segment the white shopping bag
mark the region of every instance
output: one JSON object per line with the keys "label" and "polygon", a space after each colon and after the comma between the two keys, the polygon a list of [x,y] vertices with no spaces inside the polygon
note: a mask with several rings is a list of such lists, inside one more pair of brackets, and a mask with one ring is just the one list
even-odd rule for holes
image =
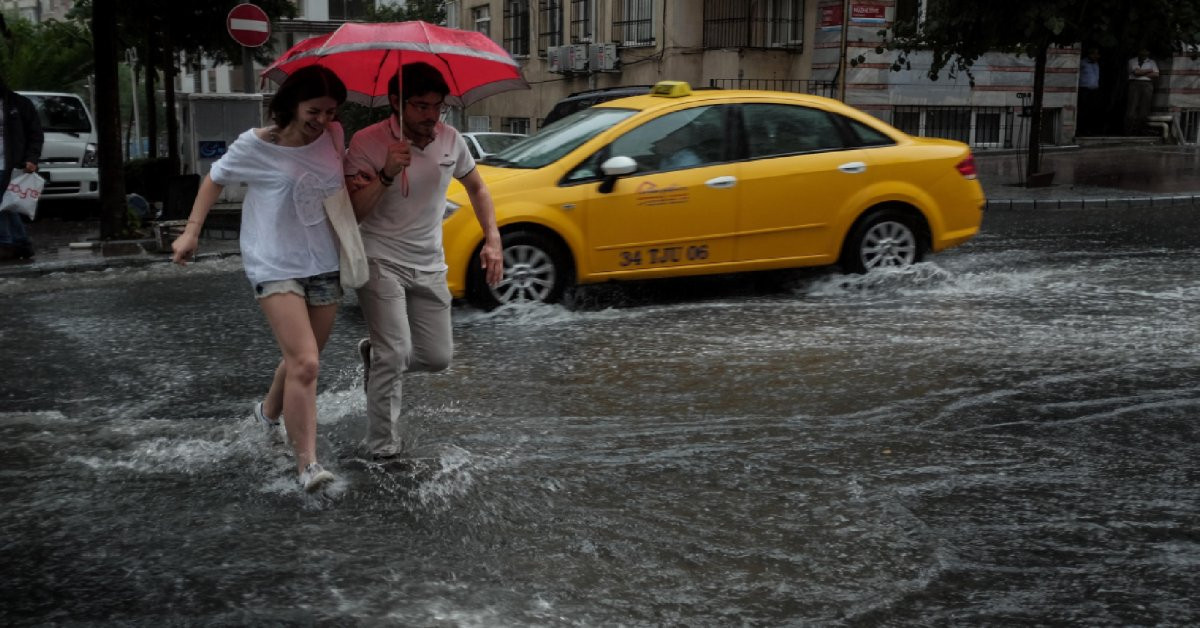
{"label": "white shopping bag", "polygon": [[0,205],[0,211],[10,211],[27,216],[31,221],[35,217],[38,200],[44,186],[44,180],[37,173],[29,173],[22,170],[14,170],[8,186],[5,190]]}

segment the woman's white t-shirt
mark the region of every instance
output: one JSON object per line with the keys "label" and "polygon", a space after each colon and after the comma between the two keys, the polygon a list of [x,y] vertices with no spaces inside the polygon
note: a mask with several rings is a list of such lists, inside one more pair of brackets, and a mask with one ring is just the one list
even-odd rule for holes
{"label": "woman's white t-shirt", "polygon": [[254,129],[243,132],[230,146],[225,154],[212,165],[209,175],[214,182],[223,186],[243,182],[247,184],[241,215],[240,246],[245,271],[253,287],[267,281],[305,278],[338,270],[338,251],[334,233],[326,217],[323,200],[344,185],[341,145],[342,129],[340,124],[332,123],[325,135],[304,146],[290,147],[273,144],[258,137]]}

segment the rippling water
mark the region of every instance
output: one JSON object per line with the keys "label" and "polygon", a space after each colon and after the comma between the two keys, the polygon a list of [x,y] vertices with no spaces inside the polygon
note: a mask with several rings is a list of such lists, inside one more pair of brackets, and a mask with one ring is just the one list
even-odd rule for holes
{"label": "rippling water", "polygon": [[1189,625],[1200,617],[1194,592],[1200,584],[1200,432],[1199,266],[1192,251],[1198,228],[1183,209],[1138,213],[994,214],[978,240],[910,270],[852,279],[823,271],[596,288],[582,292],[574,306],[455,311],[457,361],[446,374],[411,376],[407,401],[427,461],[415,471],[386,469],[360,459],[365,404],[354,346],[363,324],[354,302],[343,310],[322,367],[319,454],[340,477],[328,499],[305,498],[295,488],[291,459],[257,432],[248,411],[267,385],[276,350],[235,261],[0,282],[4,377],[0,384],[0,484],[5,623],[436,625],[985,625],[1012,624]]}

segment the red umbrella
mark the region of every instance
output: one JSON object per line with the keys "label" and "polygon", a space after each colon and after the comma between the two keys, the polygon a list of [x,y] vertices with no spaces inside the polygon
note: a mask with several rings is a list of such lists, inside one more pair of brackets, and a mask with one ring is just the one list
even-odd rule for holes
{"label": "red umbrella", "polygon": [[396,75],[402,63],[425,62],[438,69],[444,76],[450,89],[447,104],[466,106],[485,97],[508,90],[530,88],[521,75],[517,62],[501,47],[482,33],[442,27],[419,21],[387,23],[345,23],[331,34],[307,38],[287,51],[261,73],[279,84],[292,72],[308,65],[319,64],[331,69],[343,80],[349,92],[348,100],[370,106],[387,105],[387,82]]}

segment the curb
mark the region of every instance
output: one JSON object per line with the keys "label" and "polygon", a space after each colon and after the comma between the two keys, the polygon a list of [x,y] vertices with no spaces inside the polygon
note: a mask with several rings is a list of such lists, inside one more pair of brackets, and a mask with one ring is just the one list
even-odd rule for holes
{"label": "curb", "polygon": [[1121,198],[1117,197],[1080,197],[1068,199],[1012,199],[988,200],[985,205],[985,210],[1086,209],[1094,209],[1117,208],[1128,209],[1148,207],[1164,207],[1200,204],[1200,194],[1185,194],[1183,195],[1171,195],[1128,197]]}

